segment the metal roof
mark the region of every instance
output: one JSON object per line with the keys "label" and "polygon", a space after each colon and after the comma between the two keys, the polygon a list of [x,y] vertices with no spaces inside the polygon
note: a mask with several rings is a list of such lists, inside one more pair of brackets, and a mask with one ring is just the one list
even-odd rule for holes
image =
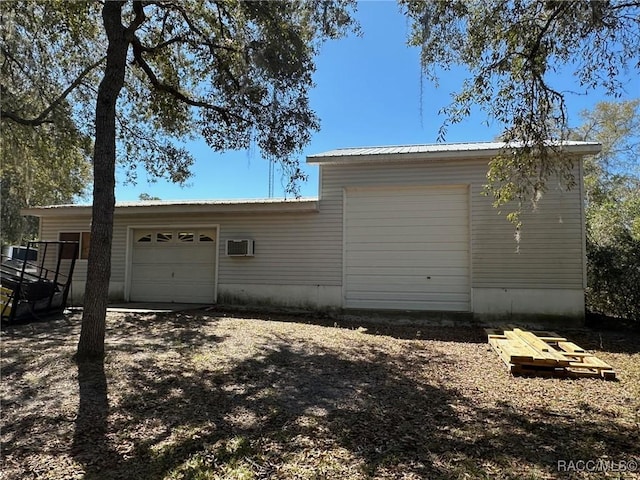
{"label": "metal roof", "polygon": [[[116,202],[116,210],[119,214],[156,213],[177,213],[200,212],[222,213],[285,212],[318,211],[318,199],[314,198],[290,199],[253,199],[231,200],[191,200]],[[66,215],[91,214],[92,205],[84,204],[66,204],[62,205],[52,205],[22,209],[20,214],[37,216],[50,215]]]}
{"label": "metal roof", "polygon": [[[437,144],[406,145],[370,147],[342,148],[308,156],[307,163],[336,163],[338,159],[349,163],[366,160],[379,161],[418,160],[433,159],[492,157],[505,150],[522,148],[523,144],[515,143],[508,144],[503,142],[475,142],[471,143],[459,143]],[[560,147],[568,153],[588,155],[598,153],[600,149],[600,144],[593,142],[566,141],[561,144],[550,142],[549,146]]]}

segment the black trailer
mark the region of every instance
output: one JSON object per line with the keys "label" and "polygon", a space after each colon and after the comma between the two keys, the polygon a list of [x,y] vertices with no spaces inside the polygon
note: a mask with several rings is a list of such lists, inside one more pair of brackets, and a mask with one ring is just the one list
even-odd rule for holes
{"label": "black trailer", "polygon": [[[79,247],[78,242],[53,241],[36,241],[27,243],[25,255],[17,259],[2,255],[2,262],[0,268],[2,321],[12,322],[29,318],[39,318],[64,311],[71,286],[72,278]],[[36,261],[26,259],[34,258],[29,252],[37,251]]]}

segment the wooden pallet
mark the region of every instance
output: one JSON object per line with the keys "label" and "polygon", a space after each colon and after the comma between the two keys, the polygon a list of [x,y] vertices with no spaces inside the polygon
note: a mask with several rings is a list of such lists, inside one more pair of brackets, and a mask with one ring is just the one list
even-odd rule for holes
{"label": "wooden pallet", "polygon": [[486,329],[489,343],[507,366],[508,370],[515,375],[527,375],[557,377],[596,377],[614,381],[617,375],[610,365],[554,332],[538,331],[527,331],[517,328],[505,330]]}

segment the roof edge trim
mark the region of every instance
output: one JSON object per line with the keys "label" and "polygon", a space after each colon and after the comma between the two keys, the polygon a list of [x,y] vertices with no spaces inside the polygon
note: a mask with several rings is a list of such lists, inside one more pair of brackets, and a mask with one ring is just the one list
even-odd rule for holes
{"label": "roof edge trim", "polygon": [[[308,164],[342,164],[429,161],[458,159],[456,160],[491,158],[506,151],[521,148],[522,144],[509,144],[497,142],[480,142],[476,143],[415,145],[388,147],[375,147],[339,149],[308,156],[306,160]],[[594,142],[582,142],[572,141],[563,143],[561,147],[567,154],[580,156],[598,154],[601,150],[601,144]]]}
{"label": "roof edge trim", "polygon": [[[183,214],[193,213],[212,214],[289,213],[302,212],[319,212],[319,199],[303,199],[301,200],[271,201],[184,201],[148,203],[139,202],[116,204],[115,211],[117,215],[164,214],[178,213]],[[84,216],[92,214],[92,205],[53,205],[21,209],[21,215],[26,216],[46,217],[63,216]]]}

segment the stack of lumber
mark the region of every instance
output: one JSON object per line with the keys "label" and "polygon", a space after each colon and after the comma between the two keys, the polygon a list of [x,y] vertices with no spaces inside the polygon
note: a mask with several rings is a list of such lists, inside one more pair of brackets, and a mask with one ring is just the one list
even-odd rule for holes
{"label": "stack of lumber", "polygon": [[610,365],[563,337],[553,332],[533,331],[527,331],[517,328],[506,330],[487,329],[489,344],[505,363],[512,374],[519,375],[551,376],[556,377],[598,377],[614,381],[617,375]]}

